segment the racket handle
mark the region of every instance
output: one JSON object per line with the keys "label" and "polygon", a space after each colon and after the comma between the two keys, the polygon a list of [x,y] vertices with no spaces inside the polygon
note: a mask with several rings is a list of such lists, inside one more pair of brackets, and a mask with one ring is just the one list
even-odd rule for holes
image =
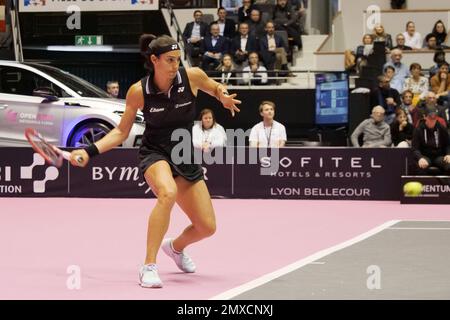
{"label": "racket handle", "polygon": [[[62,154],[63,158],[69,161],[70,161],[71,157],[71,153],[66,151],[63,151]],[[83,161],[83,157],[79,155],[75,158],[78,163],[82,163]]]}

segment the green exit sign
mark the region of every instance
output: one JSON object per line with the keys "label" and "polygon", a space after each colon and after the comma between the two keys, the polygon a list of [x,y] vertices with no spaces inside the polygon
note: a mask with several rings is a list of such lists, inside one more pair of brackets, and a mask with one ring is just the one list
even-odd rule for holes
{"label": "green exit sign", "polygon": [[82,36],[75,36],[75,45],[78,46],[87,46],[102,45],[103,43],[103,37],[98,35],[84,35]]}

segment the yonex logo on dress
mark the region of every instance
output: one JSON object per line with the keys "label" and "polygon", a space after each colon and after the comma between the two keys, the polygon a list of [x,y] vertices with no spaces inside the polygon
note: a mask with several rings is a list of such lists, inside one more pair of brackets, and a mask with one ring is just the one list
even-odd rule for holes
{"label": "yonex logo on dress", "polygon": [[172,50],[177,50],[178,49],[178,45],[176,44],[174,45],[172,45]]}
{"label": "yonex logo on dress", "polygon": [[179,88],[178,89],[178,93],[180,93],[184,92],[185,88],[186,87],[181,87]]}

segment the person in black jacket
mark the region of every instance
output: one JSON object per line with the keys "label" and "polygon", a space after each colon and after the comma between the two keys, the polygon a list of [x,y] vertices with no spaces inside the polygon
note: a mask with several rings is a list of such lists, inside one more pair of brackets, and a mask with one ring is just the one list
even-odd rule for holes
{"label": "person in black jacket", "polygon": [[242,63],[248,59],[248,53],[254,51],[259,52],[258,44],[256,38],[250,35],[249,34],[249,28],[248,23],[243,22],[239,26],[239,34],[233,40],[231,46],[231,51],[234,56],[234,60],[237,64],[241,65]]}
{"label": "person in black jacket", "polygon": [[397,108],[395,113],[396,117],[393,123],[390,125],[391,135],[393,146],[400,148],[409,148],[412,140],[414,128],[412,124],[408,122],[407,114],[406,114],[405,110],[400,107]]}
{"label": "person in black jacket", "polygon": [[206,36],[208,32],[208,25],[202,21],[203,12],[199,10],[195,10],[193,15],[194,17],[194,21],[187,23],[183,33],[183,39],[186,46],[187,51],[188,55],[194,58],[199,56],[201,44],[201,42]]}
{"label": "person in black jacket", "polygon": [[203,56],[202,59],[202,69],[206,71],[213,70],[217,68],[224,54],[228,52],[228,42],[225,37],[219,35],[220,30],[218,24],[211,24],[210,31],[211,35],[206,37],[202,42],[201,50],[200,50]]}
{"label": "person in black jacket", "polygon": [[392,123],[395,117],[395,109],[401,105],[400,95],[398,91],[390,87],[390,79],[383,75],[378,77],[379,86],[371,91],[370,102],[372,108],[379,105],[385,109],[386,113],[386,120],[385,120],[388,124]]}
{"label": "person in black jacket", "polygon": [[218,20],[215,21],[210,24],[218,24],[220,29],[220,35],[228,39],[233,39],[235,35],[236,31],[236,25],[234,21],[230,19],[226,18],[227,14],[225,8],[221,7],[217,10]]}
{"label": "person in black jacket", "polygon": [[443,173],[450,174],[450,151],[449,134],[446,128],[437,121],[437,109],[428,108],[426,118],[419,123],[418,127],[414,130],[412,144],[412,149],[414,153],[414,156],[417,161],[417,170],[418,174],[427,174],[429,167],[434,166],[438,167]]}
{"label": "person in black jacket", "polygon": [[244,22],[248,22],[250,19],[250,15],[253,8],[252,1],[250,0],[243,0],[242,3],[243,4],[238,10],[238,20],[240,23]]}

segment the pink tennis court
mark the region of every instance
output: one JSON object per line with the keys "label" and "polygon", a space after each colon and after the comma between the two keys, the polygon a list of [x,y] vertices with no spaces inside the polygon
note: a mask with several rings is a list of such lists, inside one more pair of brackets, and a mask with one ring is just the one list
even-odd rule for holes
{"label": "pink tennis court", "polygon": [[[0,250],[1,254],[0,275],[0,299],[241,299],[281,299],[350,298],[357,299],[450,298],[449,279],[446,275],[450,265],[448,246],[450,242],[450,213],[447,206],[402,206],[395,202],[377,202],[274,200],[213,200],[217,216],[218,231],[214,236],[189,248],[188,252],[197,264],[197,273],[183,274],[168,257],[160,253],[158,261],[165,287],[159,290],[143,289],[138,285],[138,268],[142,265],[148,215],[156,200],[33,198],[12,199],[2,198],[0,202]],[[180,209],[175,206],[168,235],[173,236],[179,233],[188,221]],[[367,269],[372,266],[379,266],[381,289],[375,291],[365,285],[371,275]],[[322,272],[325,267],[333,268],[328,272]]]}

